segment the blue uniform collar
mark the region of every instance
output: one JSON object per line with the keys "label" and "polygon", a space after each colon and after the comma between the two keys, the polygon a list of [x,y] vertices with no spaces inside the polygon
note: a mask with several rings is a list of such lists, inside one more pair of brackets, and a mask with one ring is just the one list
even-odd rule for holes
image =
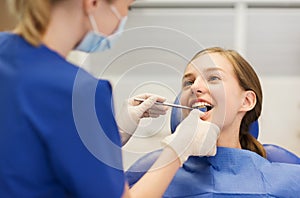
{"label": "blue uniform collar", "polygon": [[215,156],[209,157],[190,157],[186,163],[184,163],[183,168],[187,171],[193,172],[197,172],[205,167],[210,166],[217,171],[238,171],[241,167],[241,160],[243,160],[243,164],[247,167],[247,164],[252,164],[254,160],[258,164],[264,163],[269,161],[254,152],[242,149],[232,148],[222,147],[218,147],[217,149],[217,153]]}
{"label": "blue uniform collar", "polygon": [[164,195],[164,197],[220,197],[224,198],[243,197],[294,197],[300,193],[300,165],[277,163],[270,163],[269,161],[255,153],[247,150],[240,149],[219,147],[216,156],[210,157],[190,157],[183,167],[179,169]]}

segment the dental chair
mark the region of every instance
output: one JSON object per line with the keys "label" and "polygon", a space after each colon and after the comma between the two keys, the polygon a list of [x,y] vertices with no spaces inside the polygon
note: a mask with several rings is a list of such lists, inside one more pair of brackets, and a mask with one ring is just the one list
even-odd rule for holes
{"label": "dental chair", "polygon": [[[137,182],[147,171],[154,163],[159,156],[162,150],[156,150],[145,155],[139,159],[127,170],[125,174],[127,178],[129,185],[131,186]],[[295,164],[300,164],[300,159],[298,156],[282,147],[272,144],[263,144],[267,154],[267,159],[271,162],[275,162]],[[173,108],[171,112],[170,126],[172,134],[175,131],[177,126],[182,120],[181,109]],[[258,138],[259,130],[259,125],[257,120],[250,126],[250,133],[256,138]],[[174,102],[175,104],[179,104],[180,99],[180,95],[178,95]],[[192,160],[191,157],[187,161]]]}

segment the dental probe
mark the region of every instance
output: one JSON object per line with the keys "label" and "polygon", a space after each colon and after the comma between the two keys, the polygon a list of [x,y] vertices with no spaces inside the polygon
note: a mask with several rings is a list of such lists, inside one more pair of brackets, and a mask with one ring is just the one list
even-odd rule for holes
{"label": "dental probe", "polygon": [[[203,105],[198,107],[193,108],[181,105],[171,103],[165,102],[155,102],[156,105],[160,105],[172,107],[177,108],[192,110],[194,109],[198,109],[203,112],[206,112],[207,110],[208,109],[204,106]],[[138,98],[134,98],[135,101],[143,102],[146,100],[144,99]]]}

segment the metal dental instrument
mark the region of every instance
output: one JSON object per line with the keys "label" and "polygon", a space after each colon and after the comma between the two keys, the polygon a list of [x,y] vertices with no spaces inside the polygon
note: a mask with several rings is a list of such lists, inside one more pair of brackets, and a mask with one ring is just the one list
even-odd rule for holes
{"label": "metal dental instrument", "polygon": [[[194,109],[198,109],[203,112],[206,112],[207,110],[208,109],[204,106],[197,107],[193,108],[181,105],[169,103],[167,102],[155,102],[156,105],[160,105],[172,107],[177,108],[192,110]],[[135,102],[136,101],[144,102],[145,100],[146,99],[138,98],[134,98]]]}

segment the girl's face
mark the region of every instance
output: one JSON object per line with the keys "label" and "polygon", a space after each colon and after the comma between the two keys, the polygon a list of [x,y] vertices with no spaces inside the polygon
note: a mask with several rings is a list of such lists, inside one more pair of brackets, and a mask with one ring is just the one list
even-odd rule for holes
{"label": "girl's face", "polygon": [[[230,126],[230,127],[234,126],[239,129],[242,117],[243,117],[247,110],[245,107],[246,97],[247,92],[240,87],[234,72],[232,64],[223,56],[217,53],[211,53],[202,55],[191,62],[186,68],[182,82],[181,104],[186,106],[193,107],[204,105],[206,106],[208,111],[200,118],[203,120],[215,123],[223,130]],[[190,110],[183,110],[183,116],[185,117],[189,114]]]}

